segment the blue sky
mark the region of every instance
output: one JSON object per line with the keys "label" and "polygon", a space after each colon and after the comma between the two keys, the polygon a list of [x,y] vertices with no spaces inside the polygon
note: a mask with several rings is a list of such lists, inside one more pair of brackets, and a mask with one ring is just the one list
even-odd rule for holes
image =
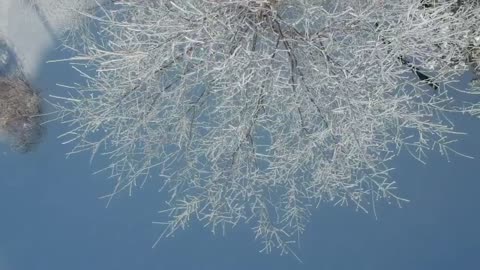
{"label": "blue sky", "polygon": [[[480,204],[477,199],[480,188],[478,173],[480,153],[480,120],[469,117],[455,117],[458,130],[466,131],[470,134],[462,137],[455,149],[478,158],[473,160],[454,156],[450,162],[436,153],[432,153],[424,166],[406,155],[401,156],[391,164],[396,168],[392,175],[398,183],[400,194],[412,201],[399,208],[394,205],[381,205],[377,210],[378,220],[371,214],[358,213],[352,208],[342,208],[325,205],[314,211],[312,220],[302,238],[298,255],[302,258],[303,264],[288,256],[264,255],[259,253],[261,245],[255,241],[249,228],[245,225],[229,231],[226,237],[214,236],[200,225],[195,223],[185,231],[177,234],[175,238],[163,240],[155,249],[151,248],[161,229],[151,223],[159,218],[156,213],[164,199],[157,192],[156,183],[150,183],[130,197],[125,194],[116,198],[108,209],[105,201],[97,198],[112,189],[113,182],[103,174],[91,175],[102,164],[90,165],[88,155],[84,153],[65,160],[65,154],[72,146],[62,144],[56,137],[67,129],[56,123],[49,123],[46,139],[35,152],[25,155],[11,153],[5,145],[0,147],[0,270],[79,270],[92,269],[113,270],[136,269],[148,270],[155,269],[263,269],[323,269],[327,270],[400,269],[477,269],[480,250]],[[62,93],[56,83],[71,84],[80,78],[66,63],[40,64],[34,84],[43,96]],[[57,59],[65,56],[60,50],[54,50],[43,59]]]}

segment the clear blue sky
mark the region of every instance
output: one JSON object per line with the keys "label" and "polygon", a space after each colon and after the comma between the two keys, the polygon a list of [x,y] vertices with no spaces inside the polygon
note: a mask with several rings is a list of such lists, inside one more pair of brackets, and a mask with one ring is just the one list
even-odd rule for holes
{"label": "clear blue sky", "polygon": [[[151,247],[161,229],[150,222],[159,220],[156,214],[162,201],[155,183],[148,184],[131,198],[124,196],[117,197],[109,208],[105,208],[105,202],[97,198],[110,190],[112,183],[104,174],[92,176],[92,172],[100,166],[89,166],[88,155],[79,155],[66,160],[64,155],[71,146],[62,145],[56,137],[66,129],[56,123],[49,123],[47,137],[34,153],[23,155],[11,153],[3,145],[0,150],[0,270],[122,270],[140,269],[144,270],[163,269],[175,270],[258,269],[379,270],[422,269],[446,270],[457,269],[479,269],[480,239],[480,206],[479,199],[480,183],[478,175],[480,164],[480,120],[458,117],[458,129],[470,133],[457,144],[457,150],[478,157],[473,160],[454,156],[450,163],[436,153],[432,153],[427,165],[420,164],[407,156],[402,156],[394,162],[393,176],[399,184],[401,195],[412,200],[402,208],[387,205],[378,208],[378,221],[373,215],[357,212],[351,208],[334,208],[326,205],[314,211],[313,218],[301,240],[299,255],[305,263],[299,263],[293,257],[259,254],[260,244],[254,241],[252,232],[245,226],[230,231],[226,237],[212,236],[208,230],[197,224],[173,238],[162,241],[156,249]],[[34,84],[41,90],[41,95],[58,94],[61,90],[55,83],[71,84],[79,77],[66,63],[44,64]],[[49,59],[62,57],[60,51],[44,56]]]}

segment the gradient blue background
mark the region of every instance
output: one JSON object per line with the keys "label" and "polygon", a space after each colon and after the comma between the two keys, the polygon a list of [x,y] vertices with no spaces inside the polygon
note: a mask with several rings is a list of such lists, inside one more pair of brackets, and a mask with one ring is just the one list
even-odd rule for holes
{"label": "gradient blue background", "polygon": [[[479,269],[480,245],[480,206],[479,199],[480,185],[478,174],[480,163],[480,121],[467,116],[455,118],[457,129],[468,132],[457,145],[457,150],[478,157],[474,160],[453,156],[450,163],[436,152],[431,154],[427,165],[423,165],[404,154],[392,164],[396,169],[392,175],[398,183],[401,195],[411,200],[402,209],[393,205],[379,206],[377,219],[371,214],[358,213],[352,208],[337,208],[325,205],[313,212],[313,218],[301,240],[299,254],[303,264],[289,256],[265,255],[259,253],[261,245],[255,241],[249,227],[242,226],[230,231],[226,237],[214,236],[199,224],[194,224],[186,231],[178,233],[175,238],[163,240],[156,249],[151,248],[161,229],[151,223],[159,218],[156,213],[164,199],[156,192],[158,186],[152,181],[130,198],[125,194],[116,198],[109,208],[105,208],[106,202],[97,198],[111,190],[113,183],[103,174],[92,176],[92,172],[102,166],[97,162],[90,166],[88,154],[81,154],[66,160],[64,155],[72,146],[62,144],[56,137],[67,129],[57,123],[48,123],[48,133],[44,143],[34,152],[26,155],[11,153],[6,146],[0,146],[0,270],[51,270],[196,269],[276,269],[374,270],[419,269]],[[71,84],[80,78],[66,63],[43,64],[34,83],[44,97],[64,91],[56,83]],[[57,50],[44,59],[54,59],[66,56]]]}

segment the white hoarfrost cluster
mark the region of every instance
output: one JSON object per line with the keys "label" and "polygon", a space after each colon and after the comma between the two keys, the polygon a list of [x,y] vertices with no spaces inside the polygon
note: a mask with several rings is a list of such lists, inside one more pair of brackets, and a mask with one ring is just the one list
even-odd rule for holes
{"label": "white hoarfrost cluster", "polygon": [[[106,169],[117,183],[111,197],[123,191],[132,192],[149,178],[162,186],[168,201],[163,209],[165,230],[162,237],[170,236],[187,226],[192,219],[198,219],[215,233],[222,233],[240,223],[249,223],[267,253],[277,247],[282,253],[292,251],[292,245],[304,231],[312,210],[322,204],[349,205],[367,212],[380,200],[401,203],[403,199],[397,196],[395,183],[389,176],[388,161],[404,149],[420,160],[433,149],[447,155],[454,152],[450,143],[456,132],[447,117],[453,113],[476,113],[471,99],[462,100],[453,84],[457,77],[468,70],[469,50],[478,50],[478,45],[471,46],[473,38],[480,36],[480,9],[472,2],[427,4],[419,0],[347,0],[343,1],[321,0],[175,0],[122,0],[95,18],[99,39],[87,41],[91,44],[72,61],[88,66],[83,72],[88,82],[83,86],[75,86],[71,96],[59,97],[58,112],[61,119],[73,128],[64,137],[76,142],[73,152],[90,151],[108,156],[112,162]],[[479,93],[478,88],[465,90],[473,95]]]}

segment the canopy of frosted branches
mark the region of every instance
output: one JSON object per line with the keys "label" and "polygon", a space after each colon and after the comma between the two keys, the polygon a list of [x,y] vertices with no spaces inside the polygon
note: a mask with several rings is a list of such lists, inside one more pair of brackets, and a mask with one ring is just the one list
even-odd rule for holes
{"label": "canopy of frosted branches", "polygon": [[451,153],[450,139],[456,132],[447,116],[453,113],[479,114],[477,88],[457,89],[454,84],[460,74],[479,67],[480,9],[475,1],[365,0],[150,0],[123,0],[89,17],[98,25],[99,38],[84,41],[89,45],[72,60],[88,67],[80,70],[87,80],[87,85],[76,86],[72,95],[62,97],[57,109],[63,121],[71,125],[71,131],[64,135],[70,141],[75,141],[74,153],[87,150],[107,155],[112,163],[106,169],[117,182],[112,196],[124,190],[131,191],[148,178],[160,184],[168,195],[168,201],[162,212],[166,217],[164,237],[188,225],[191,219],[198,219],[215,232],[221,232],[240,223],[248,223],[267,252],[278,247],[282,253],[290,251],[290,245],[304,230],[312,209],[325,201],[369,211],[377,200],[402,201],[394,192],[395,184],[388,176],[388,161],[403,149],[422,161],[429,150],[436,149],[445,154]]}

